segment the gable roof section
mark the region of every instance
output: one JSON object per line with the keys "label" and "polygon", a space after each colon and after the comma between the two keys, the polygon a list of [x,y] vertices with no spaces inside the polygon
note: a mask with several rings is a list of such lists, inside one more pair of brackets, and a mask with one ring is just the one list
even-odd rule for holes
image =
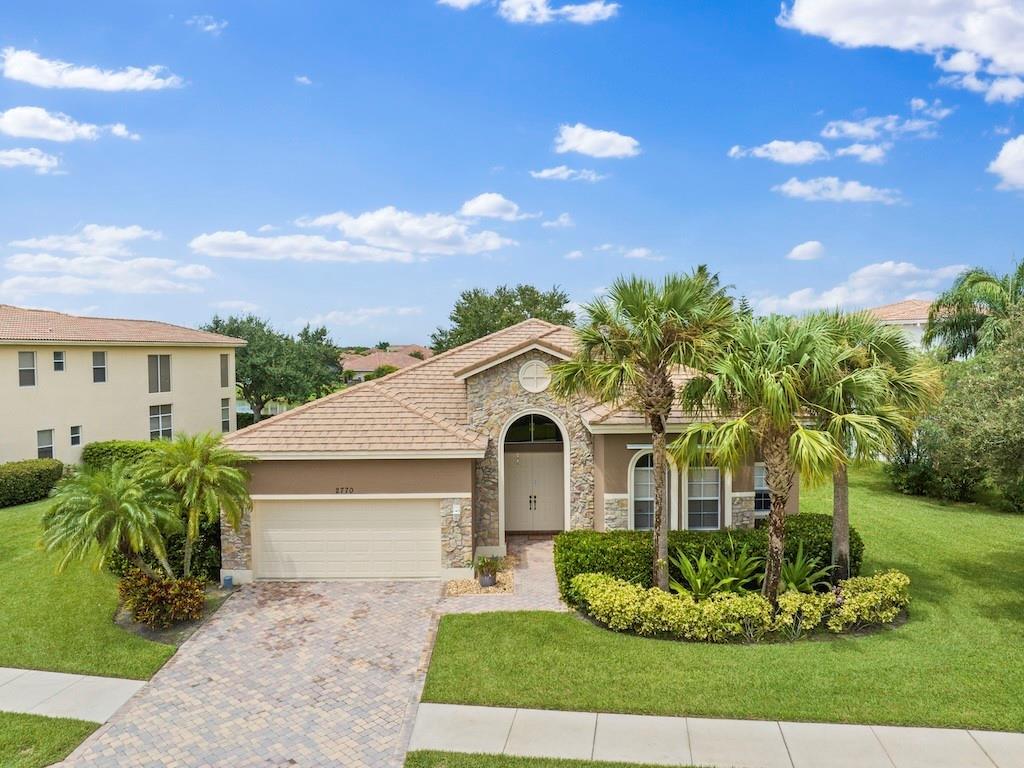
{"label": "gable roof section", "polygon": [[473,363],[458,371],[454,375],[459,379],[464,380],[480,373],[528,351],[539,350],[549,353],[563,360],[567,360],[572,357],[573,353],[571,349],[567,350],[542,337],[536,340],[530,339],[524,341],[505,351],[497,353],[477,363]]}
{"label": "gable roof section", "polygon": [[927,300],[910,299],[865,310],[881,322],[907,323],[912,322],[927,322],[929,312],[932,302]]}

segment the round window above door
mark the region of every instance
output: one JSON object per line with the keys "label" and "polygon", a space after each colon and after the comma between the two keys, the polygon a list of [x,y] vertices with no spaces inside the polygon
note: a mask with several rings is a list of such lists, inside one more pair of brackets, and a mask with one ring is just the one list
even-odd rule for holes
{"label": "round window above door", "polygon": [[541,361],[537,360],[526,362],[519,370],[519,381],[522,387],[527,391],[533,393],[537,393],[545,391],[550,384],[551,376],[548,365]]}

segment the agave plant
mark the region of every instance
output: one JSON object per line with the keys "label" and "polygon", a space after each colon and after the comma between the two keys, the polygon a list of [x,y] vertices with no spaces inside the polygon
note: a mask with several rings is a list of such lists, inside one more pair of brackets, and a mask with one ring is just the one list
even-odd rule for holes
{"label": "agave plant", "polygon": [[828,577],[835,566],[819,567],[821,562],[816,558],[809,558],[804,554],[803,542],[800,542],[795,559],[784,561],[782,568],[780,588],[781,592],[792,591],[809,593],[832,586]]}
{"label": "agave plant", "polygon": [[692,561],[681,548],[677,548],[674,555],[670,555],[669,560],[681,574],[682,582],[671,580],[670,587],[673,592],[684,594],[690,594],[696,600],[702,600],[717,592],[728,591],[736,580],[734,576],[724,576],[719,573],[714,563],[714,559],[709,560],[704,549],[698,558]]}
{"label": "agave plant", "polygon": [[727,579],[733,579],[726,588],[728,591],[743,592],[759,588],[763,578],[764,558],[750,552],[749,544],[744,544],[738,548],[734,539],[730,533],[727,545],[715,552],[712,562],[712,566],[720,578]]}

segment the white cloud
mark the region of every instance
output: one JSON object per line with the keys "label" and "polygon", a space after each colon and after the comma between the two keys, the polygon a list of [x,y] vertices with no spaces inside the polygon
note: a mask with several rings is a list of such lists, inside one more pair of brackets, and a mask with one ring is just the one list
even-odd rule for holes
{"label": "white cloud", "polygon": [[260,309],[260,305],[246,300],[224,300],[213,302],[210,306],[214,308],[230,312],[253,313]]}
{"label": "white cloud", "polygon": [[34,250],[59,251],[82,255],[122,256],[132,253],[128,244],[142,240],[159,240],[163,237],[160,232],[146,229],[138,225],[132,225],[124,227],[90,224],[70,235],[53,235],[12,241],[8,244],[13,247]]}
{"label": "white cloud", "polygon": [[559,153],[575,152],[597,158],[623,158],[636,156],[640,153],[639,142],[634,138],[614,131],[594,129],[580,123],[571,126],[566,124],[560,126],[554,149]]}
{"label": "white cloud", "polygon": [[574,250],[565,254],[563,258],[570,260],[577,260],[583,258],[584,254],[582,250]]}
{"label": "white cloud", "polygon": [[3,65],[3,74],[7,78],[46,88],[74,88],[105,91],[141,91],[183,87],[184,81],[179,76],[169,73],[164,66],[155,65],[144,68],[130,66],[120,70],[105,70],[90,66],[82,66],[63,61],[47,59],[32,51],[7,47],[2,51]]}
{"label": "white cloud", "polygon": [[478,5],[484,1],[482,0],[438,0],[438,4],[444,5],[461,10],[465,10],[471,7]]}
{"label": "white cloud", "polygon": [[998,175],[1001,180],[997,188],[1007,190],[1024,189],[1024,133],[1005,142],[998,155],[987,167],[988,172]]}
{"label": "white cloud", "polygon": [[[562,20],[585,25],[610,19],[616,15],[620,6],[616,3],[607,2],[603,0],[595,0],[579,4],[567,4],[557,7],[552,7],[548,0],[499,0],[498,5],[499,14],[508,21],[515,23],[545,24],[558,20]],[[456,7],[470,7],[465,4],[466,0],[455,0],[447,3]]]}
{"label": "white cloud", "polygon": [[411,262],[417,260],[414,254],[397,250],[391,250],[355,244],[342,240],[331,240],[320,235],[307,235],[299,234],[258,237],[242,231],[218,231],[199,235],[190,241],[189,246],[194,252],[210,257],[270,261],[292,260],[302,262],[333,262],[350,263],[373,262]]}
{"label": "white cloud", "polygon": [[494,218],[506,221],[514,221],[536,217],[540,214],[526,214],[521,212],[519,205],[498,193],[488,192],[479,195],[465,202],[460,209],[460,215],[473,218]]}
{"label": "white cloud", "polygon": [[864,144],[858,142],[842,148],[837,149],[835,154],[838,156],[851,156],[857,158],[860,162],[869,163],[881,163],[885,161],[887,153],[892,146],[892,144],[888,142],[877,144]]}
{"label": "white cloud", "polygon": [[644,247],[633,247],[625,250],[623,254],[625,258],[637,260],[658,261],[663,261],[664,257],[653,252],[650,248]]}
{"label": "white cloud", "polygon": [[0,133],[19,138],[28,138],[64,142],[79,140],[96,140],[105,132],[118,137],[135,140],[139,138],[138,134],[132,133],[120,122],[106,127],[88,123],[79,123],[64,113],[52,113],[40,107],[23,107],[10,108],[4,112],[0,112]]}
{"label": "white cloud", "polygon": [[607,176],[600,174],[593,170],[587,169],[573,169],[565,165],[561,165],[555,167],[539,170],[541,171],[530,171],[530,175],[535,179],[548,180],[571,181],[584,181],[593,183],[607,178]]}
{"label": "white cloud", "polygon": [[575,222],[569,213],[563,212],[555,219],[542,222],[542,226],[546,228],[567,228],[575,226]]}
{"label": "white cloud", "polygon": [[0,166],[5,168],[24,167],[33,168],[37,174],[47,174],[55,172],[61,162],[58,157],[43,152],[36,148],[14,148],[16,149],[0,150]]}
{"label": "white cloud", "polygon": [[[805,33],[823,37],[842,47],[884,46],[898,50],[934,55],[938,69],[956,74],[942,78],[941,82],[984,92],[988,101],[1013,100],[1024,95],[1014,84],[1002,82],[1008,76],[1024,74],[1024,10],[1018,0],[877,0],[790,0],[783,4],[777,23]],[[983,70],[994,77],[987,79],[976,76]]]}
{"label": "white cloud", "polygon": [[280,228],[271,224],[263,224],[257,228],[257,233],[268,233],[274,231],[276,231]]}
{"label": "white cloud", "polygon": [[186,20],[185,24],[213,36],[219,36],[228,25],[227,20],[219,20],[212,16],[203,14],[205,15],[195,15]]}
{"label": "white cloud", "polygon": [[750,156],[770,160],[777,163],[786,164],[805,164],[829,159],[829,154],[821,143],[810,141],[802,141],[774,140],[759,146],[744,148],[738,145],[732,146],[727,155],[732,158],[740,158]]}
{"label": "white cloud", "polygon": [[594,250],[600,252],[605,252],[612,251],[616,249],[616,245],[609,243],[604,243],[594,247]]}
{"label": "white cloud", "polygon": [[940,99],[934,99],[930,104],[927,100],[920,98],[913,98],[910,103],[912,112],[918,113],[919,112],[940,121],[950,116],[956,109],[952,107],[945,107]]}
{"label": "white cloud", "polygon": [[313,81],[306,75],[296,75],[293,80],[298,84],[308,86],[312,85]]}
{"label": "white cloud", "polygon": [[902,118],[897,115],[867,117],[858,121],[842,120],[835,120],[828,122],[821,132],[822,136],[829,139],[875,140],[887,135],[893,137],[904,135],[915,135],[926,138],[934,136],[935,121],[921,118]]}
{"label": "white cloud", "polygon": [[933,269],[919,267],[909,262],[897,262],[892,260],[868,265],[854,272],[843,282],[833,287],[819,291],[809,288],[800,289],[783,296],[773,295],[762,297],[756,303],[758,310],[764,313],[792,313],[841,307],[846,309],[881,305],[908,298],[929,298],[939,288],[948,283],[965,269],[965,265],[955,265]]}
{"label": "white cloud", "polygon": [[877,202],[885,204],[895,204],[901,200],[898,190],[872,187],[856,181],[844,181],[834,177],[822,177],[802,181],[794,177],[772,189],[788,197],[812,201],[851,202]]}
{"label": "white cloud", "polygon": [[823,256],[825,252],[825,248],[820,241],[812,240],[800,244],[792,248],[786,256],[787,259],[799,261],[806,261],[815,260]]}
{"label": "white cloud", "polygon": [[308,323],[315,326],[326,325],[326,326],[343,327],[361,326],[383,318],[394,317],[408,317],[422,314],[422,308],[417,306],[377,306],[338,310],[334,310],[318,314],[308,319],[300,318],[296,320],[296,325],[304,325]]}
{"label": "white cloud", "polygon": [[986,92],[985,100],[990,103],[1000,102],[1005,103],[1012,103],[1024,96],[1024,80],[1018,77],[1006,77],[993,80],[989,85]]}

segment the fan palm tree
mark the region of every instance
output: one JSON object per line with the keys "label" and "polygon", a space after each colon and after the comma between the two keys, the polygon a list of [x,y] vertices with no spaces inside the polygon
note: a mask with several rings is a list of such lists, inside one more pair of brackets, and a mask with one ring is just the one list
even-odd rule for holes
{"label": "fan palm tree", "polygon": [[222,513],[233,527],[238,527],[244,514],[252,507],[247,487],[248,475],[242,465],[253,459],[236,452],[223,445],[221,434],[201,433],[196,435],[181,434],[172,440],[155,442],[152,449],[143,459],[142,470],[148,478],[168,488],[174,495],[177,509],[185,521],[185,539],[183,555],[183,578],[191,575],[191,560],[194,543],[199,536],[200,520],[204,518],[212,522],[218,520]]}
{"label": "fan palm tree", "polygon": [[57,570],[62,572],[71,561],[91,559],[96,569],[101,568],[111,554],[120,554],[141,570],[151,576],[156,575],[141,555],[148,551],[154,556],[168,577],[175,578],[167,559],[163,536],[180,528],[180,522],[168,496],[161,488],[152,486],[122,462],[116,462],[108,469],[83,468],[74,475],[61,481],[53,492],[54,503],[43,519],[43,545],[47,551],[64,551]]}
{"label": "fan palm tree", "polygon": [[[832,312],[823,314],[823,320],[832,324],[835,341],[840,345],[840,367],[836,373],[842,378],[859,372],[857,386],[825,390],[830,400],[820,404],[821,427],[827,428],[830,414],[873,414],[886,431],[885,440],[890,446],[899,438],[909,435],[913,419],[938,397],[939,383],[933,367],[916,352],[900,328],[881,324],[867,312],[853,313]],[[848,465],[844,460],[833,467],[833,516],[832,577],[835,582],[850,578]],[[855,440],[847,423],[833,422],[840,431],[835,434],[848,458],[871,461],[876,456]]]}
{"label": "fan palm tree", "polygon": [[841,375],[844,351],[837,341],[834,326],[818,315],[799,319],[773,315],[765,318],[742,318],[727,348],[699,375],[689,381],[681,394],[684,407],[700,419],[689,426],[670,448],[679,464],[703,466],[710,458],[715,464],[736,470],[759,451],[763,457],[770,500],[769,544],[761,593],[776,605],[783,557],[785,508],[797,473],[811,482],[828,479],[836,465],[847,461],[839,435],[850,434],[864,450],[876,450],[884,446],[886,432],[877,415],[839,413],[820,404],[858,398],[856,390],[868,386],[870,375],[857,371]]}
{"label": "fan palm tree", "polygon": [[980,268],[972,268],[958,277],[951,288],[939,296],[931,305],[924,341],[927,346],[937,342],[941,350],[948,358],[967,357],[979,350],[992,348],[1006,336],[1010,317],[1014,310],[1024,305],[1024,262],[1020,262],[1009,274],[997,275]]}
{"label": "fan palm tree", "polygon": [[717,277],[701,265],[690,274],[666,276],[660,284],[638,277],[616,279],[606,296],[584,306],[582,323],[576,331],[576,354],[571,360],[552,366],[552,388],[561,397],[584,395],[599,402],[634,407],[644,414],[652,433],[655,514],[653,580],[659,588],[668,590],[668,516],[665,511],[666,431],[668,418],[677,394],[673,375],[682,366],[699,366],[722,341],[734,321],[733,303]]}

